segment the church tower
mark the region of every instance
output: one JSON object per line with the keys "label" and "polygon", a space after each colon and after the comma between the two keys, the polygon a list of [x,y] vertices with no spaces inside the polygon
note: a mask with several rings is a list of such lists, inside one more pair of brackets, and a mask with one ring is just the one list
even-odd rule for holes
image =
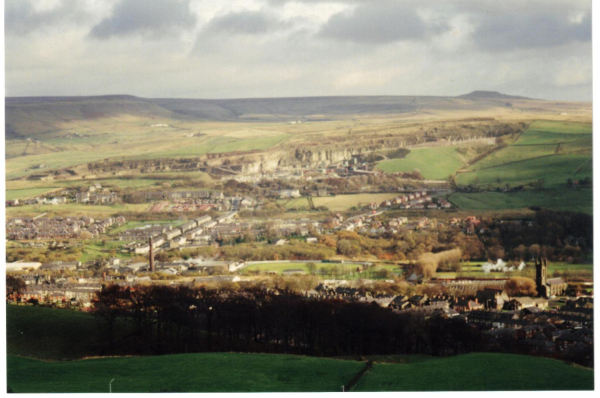
{"label": "church tower", "polygon": [[545,257],[538,256],[535,261],[536,265],[536,285],[539,297],[548,297],[547,280],[547,261]]}

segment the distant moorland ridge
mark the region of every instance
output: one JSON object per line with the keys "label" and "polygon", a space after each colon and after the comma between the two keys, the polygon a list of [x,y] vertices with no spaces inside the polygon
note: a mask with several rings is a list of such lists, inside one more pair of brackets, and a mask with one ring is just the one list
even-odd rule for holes
{"label": "distant moorland ridge", "polygon": [[578,109],[586,104],[536,100],[487,91],[475,91],[456,97],[428,96],[351,96],[329,97],[255,98],[235,99],[198,99],[144,98],[127,95],[90,96],[82,97],[6,97],[6,138],[24,138],[52,131],[58,123],[129,115],[137,117],[169,118],[173,119],[238,122],[284,122],[292,120],[315,121],[344,119],[351,115],[403,115],[416,114],[429,115],[441,112],[484,111],[502,108],[517,112],[537,112],[558,109],[562,111],[576,105]]}

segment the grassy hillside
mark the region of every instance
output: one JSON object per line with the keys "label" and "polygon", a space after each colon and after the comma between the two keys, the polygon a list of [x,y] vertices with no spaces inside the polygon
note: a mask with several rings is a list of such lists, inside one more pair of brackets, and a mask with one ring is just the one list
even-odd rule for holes
{"label": "grassy hillside", "polygon": [[[270,354],[204,353],[145,357],[105,358],[66,362],[46,362],[12,356],[8,357],[8,386],[17,393],[108,392],[109,382],[113,379],[112,392],[339,392],[365,364],[357,361]],[[419,357],[416,361],[409,360],[404,363],[376,363],[361,379],[352,391],[492,391],[515,390],[593,390],[593,370],[567,364],[556,360],[518,355],[483,353],[444,358]]]}
{"label": "grassy hillside", "polygon": [[115,189],[134,188],[140,189],[145,188],[158,188],[165,184],[171,184],[176,183],[180,189],[185,189],[187,182],[192,186],[200,181],[208,187],[214,184],[214,180],[207,174],[201,171],[182,171],[178,172],[142,173],[131,176],[125,176],[109,178],[99,178],[91,180],[58,180],[50,181],[20,180],[6,181],[6,191],[7,199],[23,199],[40,195],[49,192],[65,188],[70,188],[74,189],[82,187],[86,188],[95,183],[100,183],[103,187]]}
{"label": "grassy hillside", "polygon": [[51,363],[9,356],[8,361],[8,385],[16,392],[40,393],[45,392],[108,392],[110,380],[114,378],[112,385],[112,392],[284,392],[341,391],[341,386],[348,383],[351,379],[365,365],[360,362],[282,355],[262,354],[207,353],[201,354],[169,355],[157,357],[108,358],[69,362],[55,362]]}
{"label": "grassy hillside", "polygon": [[562,121],[538,120],[531,124],[529,129],[535,131],[540,131],[552,133],[577,134],[591,134],[593,130],[591,124],[577,123]]}
{"label": "grassy hillside", "polygon": [[474,354],[445,358],[439,358],[405,364],[388,364],[378,363],[361,378],[354,391],[491,391],[514,390],[591,390],[594,386],[593,370],[571,365],[551,359],[517,355],[484,353],[486,354]]}
{"label": "grassy hillside", "polygon": [[484,158],[470,167],[471,171],[458,174],[456,180],[459,185],[475,185],[495,187],[509,185],[513,187],[519,185],[529,185],[543,178],[545,188],[552,188],[565,187],[567,179],[578,180],[592,176],[592,142],[591,125],[587,124],[549,121],[536,121],[522,134],[516,142]]}
{"label": "grassy hillside", "polygon": [[585,167],[591,160],[591,155],[583,154],[571,154],[567,155],[560,155],[541,157],[525,160],[519,162],[507,163],[490,168],[482,169],[474,173],[462,173],[458,175],[457,181],[459,185],[502,186],[508,184],[512,187],[520,185],[524,185],[533,184],[540,179],[544,179],[544,188],[552,188],[565,187],[569,178],[573,180],[578,180],[588,177],[592,178],[592,170]]}
{"label": "grassy hillside", "polygon": [[455,147],[436,147],[434,148],[422,148],[412,149],[410,153],[403,159],[391,159],[380,162],[376,167],[387,173],[404,172],[411,172],[418,170],[425,179],[442,180],[446,179],[464,165],[464,159],[457,151]]}
{"label": "grassy hillside", "polygon": [[555,155],[557,148],[557,144],[552,145],[520,146],[512,145],[507,147],[493,153],[471,167],[472,170],[478,170],[496,167],[509,163],[517,162],[544,156]]}
{"label": "grassy hillside", "polygon": [[27,189],[6,190],[6,200],[23,199],[31,198],[51,192],[57,189],[55,188],[31,188]]}
{"label": "grassy hillside", "polygon": [[7,305],[7,354],[51,360],[77,359],[98,354],[93,343],[99,338],[98,326],[93,316],[87,313],[69,310],[40,307]]}

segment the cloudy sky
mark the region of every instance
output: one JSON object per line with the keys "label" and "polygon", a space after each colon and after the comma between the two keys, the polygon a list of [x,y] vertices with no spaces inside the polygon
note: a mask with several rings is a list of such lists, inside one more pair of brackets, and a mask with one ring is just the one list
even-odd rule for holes
{"label": "cloudy sky", "polygon": [[5,0],[6,96],[129,94],[148,97],[216,98],[358,95],[458,95],[475,90],[488,90],[547,99],[591,101],[592,94],[591,0],[377,0]]}

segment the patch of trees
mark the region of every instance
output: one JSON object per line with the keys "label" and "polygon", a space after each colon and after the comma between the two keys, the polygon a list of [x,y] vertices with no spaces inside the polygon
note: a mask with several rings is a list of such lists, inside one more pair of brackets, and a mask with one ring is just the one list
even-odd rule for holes
{"label": "patch of trees", "polygon": [[287,210],[284,204],[273,202],[267,202],[259,209],[253,210],[244,210],[239,213],[240,218],[269,218],[279,214],[283,213]]}
{"label": "patch of trees", "polygon": [[506,292],[510,297],[521,296],[536,296],[538,294],[535,281],[532,279],[524,277],[510,277],[506,282],[504,286]]}
{"label": "patch of trees", "polygon": [[13,295],[18,295],[24,291],[26,287],[26,285],[23,279],[10,275],[6,275],[6,298],[7,298]]}
{"label": "patch of trees", "polygon": [[[199,288],[159,286],[141,286],[134,289],[110,284],[99,293],[93,310],[99,322],[105,354],[162,354],[209,351],[228,351],[286,353],[321,356],[406,354],[451,355],[469,352],[477,349],[482,337],[476,329],[458,320],[448,320],[435,316],[428,319],[416,314],[399,314],[372,304],[334,300],[321,300],[309,299],[289,291],[275,289],[247,288],[236,291]],[[119,333],[119,325],[128,325],[126,333]]]}
{"label": "patch of trees", "polygon": [[506,253],[505,259],[526,260],[535,256],[535,251],[539,251],[541,247],[549,260],[556,261],[578,262],[583,260],[587,254],[593,250],[593,220],[590,215],[579,213],[547,211],[543,210],[536,213],[533,220],[520,222],[494,220],[485,223],[486,232],[477,234],[486,247],[489,254],[494,252],[494,247],[500,246]]}
{"label": "patch of trees", "polygon": [[417,271],[426,278],[434,276],[438,268],[445,270],[452,270],[457,271],[460,267],[460,261],[462,257],[462,253],[460,249],[456,248],[456,249],[449,250],[436,253],[425,253],[419,256],[416,266]]}
{"label": "patch of trees", "polygon": [[22,260],[26,262],[39,262],[43,263],[59,261],[78,261],[82,254],[80,250],[73,247],[71,247],[65,250],[53,250],[49,248],[42,249],[34,248],[7,248],[6,253],[6,262],[12,262]]}
{"label": "patch of trees", "polygon": [[387,153],[387,157],[391,159],[401,159],[406,157],[410,152],[410,150],[406,148],[399,148],[397,149]]}
{"label": "patch of trees", "polygon": [[323,260],[333,256],[337,253],[330,248],[322,244],[309,244],[296,240],[292,240],[289,244],[278,246],[273,245],[245,244],[226,246],[219,248],[222,258],[226,260],[242,260],[246,261],[277,260]]}

